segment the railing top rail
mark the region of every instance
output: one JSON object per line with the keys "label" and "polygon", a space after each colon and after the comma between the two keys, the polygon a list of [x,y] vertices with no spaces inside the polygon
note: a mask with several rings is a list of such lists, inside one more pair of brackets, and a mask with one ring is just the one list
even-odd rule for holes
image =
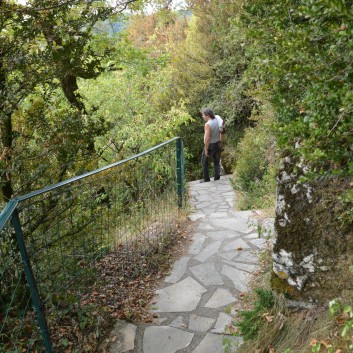
{"label": "railing top rail", "polygon": [[17,206],[18,202],[17,198],[10,200],[6,205],[2,212],[0,214],[0,232],[10,218]]}
{"label": "railing top rail", "polygon": [[164,146],[175,141],[180,139],[180,137],[175,137],[167,141],[135,155],[120,161],[103,167],[66,180],[43,188],[12,199],[7,203],[5,207],[0,214],[0,231],[2,230],[6,223],[9,219],[16,208],[19,202],[24,201],[33,197],[52,191],[61,187],[94,175],[106,170],[113,168],[117,166],[125,163],[129,161],[140,157]]}

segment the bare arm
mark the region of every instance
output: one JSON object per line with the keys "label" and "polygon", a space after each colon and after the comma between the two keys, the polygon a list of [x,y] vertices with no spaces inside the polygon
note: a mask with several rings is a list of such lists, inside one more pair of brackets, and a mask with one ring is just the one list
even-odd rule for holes
{"label": "bare arm", "polygon": [[205,137],[204,146],[205,144],[204,148],[205,154],[208,158],[208,149],[210,141],[211,134],[210,127],[206,122],[205,127]]}

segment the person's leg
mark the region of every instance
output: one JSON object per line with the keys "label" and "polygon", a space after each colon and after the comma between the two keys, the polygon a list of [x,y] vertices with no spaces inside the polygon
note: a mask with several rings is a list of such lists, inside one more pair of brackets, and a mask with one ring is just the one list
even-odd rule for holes
{"label": "person's leg", "polygon": [[214,172],[214,180],[219,180],[220,178],[220,163],[221,151],[220,146],[217,145],[213,154]]}
{"label": "person's leg", "polygon": [[201,163],[202,164],[203,178],[204,181],[210,181],[209,172],[209,159],[205,154],[203,150],[202,154]]}

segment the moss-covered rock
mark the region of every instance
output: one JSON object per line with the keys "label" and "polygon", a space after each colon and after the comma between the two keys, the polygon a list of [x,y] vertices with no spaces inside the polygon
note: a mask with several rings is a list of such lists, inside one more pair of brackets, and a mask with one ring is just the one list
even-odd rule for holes
{"label": "moss-covered rock", "polygon": [[348,295],[353,291],[353,275],[349,270],[349,265],[353,264],[353,225],[342,222],[341,216],[345,209],[345,204],[340,201],[339,195],[343,194],[347,189],[352,188],[350,179],[330,178],[318,181],[301,183],[297,180],[305,171],[298,172],[297,167],[288,156],[281,167],[277,181],[277,201],[275,227],[277,235],[273,256],[273,274],[272,285],[274,290],[284,292],[294,299],[299,299],[312,302],[324,302],[329,299],[339,296],[344,292]]}

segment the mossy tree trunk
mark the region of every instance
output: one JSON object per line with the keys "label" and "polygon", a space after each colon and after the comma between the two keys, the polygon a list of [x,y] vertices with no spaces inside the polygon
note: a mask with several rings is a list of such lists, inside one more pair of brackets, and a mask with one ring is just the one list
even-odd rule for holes
{"label": "mossy tree trunk", "polygon": [[284,161],[277,180],[277,201],[275,226],[277,237],[273,252],[273,265],[272,286],[276,291],[284,293],[291,299],[307,302],[320,303],[344,295],[349,297],[353,296],[353,274],[349,271],[349,267],[353,262],[353,226],[342,222],[341,215],[344,211],[345,204],[340,201],[340,197],[350,186],[349,179],[334,177],[327,178],[323,180],[310,182],[299,182],[300,173],[302,176],[304,171],[293,173],[297,166],[288,156]]}

